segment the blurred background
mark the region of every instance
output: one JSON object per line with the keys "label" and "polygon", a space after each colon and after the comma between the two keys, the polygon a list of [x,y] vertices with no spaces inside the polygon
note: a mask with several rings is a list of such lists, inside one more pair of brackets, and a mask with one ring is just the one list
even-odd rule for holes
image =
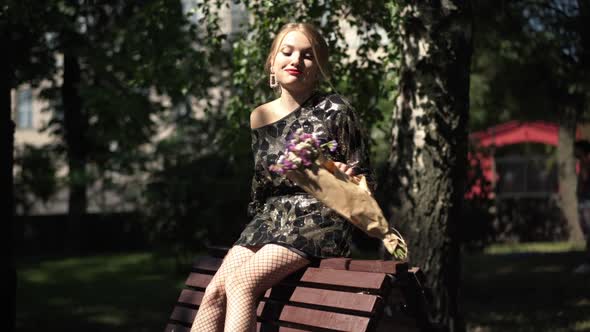
{"label": "blurred background", "polygon": [[[252,172],[249,114],[254,107],[274,97],[262,68],[274,34],[289,21],[310,21],[319,26],[331,47],[332,84],[322,88],[346,95],[360,114],[371,140],[372,162],[379,182],[386,182],[392,137],[392,114],[398,89],[400,55],[397,1],[217,1],[175,0],[124,1],[79,0],[5,1],[0,10],[3,42],[10,50],[3,80],[15,134],[7,130],[3,140],[13,143],[13,209],[12,254],[17,270],[15,326],[17,331],[162,331],[193,261],[208,245],[227,246],[234,242],[246,223]],[[472,0],[473,53],[470,65],[469,164],[462,219],[458,221],[463,261],[461,305],[469,331],[590,331],[590,275],[573,272],[584,260],[584,215],[579,213],[590,198],[589,164],[574,153],[574,142],[590,141],[589,83],[590,5],[586,0]],[[359,233],[355,234],[354,257],[380,258],[379,243]],[[384,204],[389,198],[386,191],[377,191],[377,199]],[[559,165],[574,164],[569,174]]]}

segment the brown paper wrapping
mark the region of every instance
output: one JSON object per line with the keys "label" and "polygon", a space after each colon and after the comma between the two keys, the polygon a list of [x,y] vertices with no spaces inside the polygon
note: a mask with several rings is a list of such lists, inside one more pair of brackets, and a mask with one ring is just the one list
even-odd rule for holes
{"label": "brown paper wrapping", "polygon": [[406,243],[397,230],[390,226],[383,214],[381,209],[369,190],[364,176],[350,176],[339,170],[331,160],[321,158],[310,167],[302,170],[293,170],[286,173],[287,177],[296,184],[357,227],[372,237],[382,240],[384,247],[396,260],[407,260],[408,254]]}

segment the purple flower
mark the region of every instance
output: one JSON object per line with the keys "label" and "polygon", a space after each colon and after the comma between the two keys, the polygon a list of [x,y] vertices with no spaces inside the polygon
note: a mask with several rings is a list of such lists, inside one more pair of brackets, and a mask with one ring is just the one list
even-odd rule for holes
{"label": "purple flower", "polygon": [[282,175],[289,170],[294,170],[309,167],[315,162],[322,153],[334,152],[337,147],[336,141],[331,141],[321,144],[315,134],[304,133],[302,128],[300,128],[288,136],[285,152],[285,154],[280,157],[274,165],[271,165],[269,169],[274,172]]}

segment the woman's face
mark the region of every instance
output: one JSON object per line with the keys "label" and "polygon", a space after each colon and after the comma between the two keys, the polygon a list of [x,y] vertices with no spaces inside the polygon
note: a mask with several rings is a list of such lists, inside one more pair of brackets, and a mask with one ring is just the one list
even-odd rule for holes
{"label": "woman's face", "polygon": [[278,48],[274,61],[271,67],[271,72],[275,74],[278,82],[282,88],[298,92],[305,92],[313,89],[317,83],[319,70],[317,62],[313,55],[312,46],[306,35],[299,31],[291,31],[286,34]]}

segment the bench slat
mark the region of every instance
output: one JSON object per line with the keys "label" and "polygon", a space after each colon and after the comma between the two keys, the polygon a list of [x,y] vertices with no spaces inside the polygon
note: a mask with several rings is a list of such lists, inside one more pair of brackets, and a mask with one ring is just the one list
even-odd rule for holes
{"label": "bench slat", "polygon": [[[319,328],[332,329],[338,331],[366,331],[369,325],[370,317],[365,317],[319,310],[279,304],[267,302],[260,302],[257,309],[257,314],[261,319],[274,320],[274,314],[265,314],[265,305],[268,311],[268,306],[275,307],[270,311],[282,309],[279,316],[279,322],[304,325],[313,328]],[[188,331],[191,329],[180,324],[190,326],[196,316],[197,310],[180,306],[176,306],[170,318],[170,319],[181,324],[169,323],[167,326],[165,332],[183,332]],[[283,327],[278,331],[306,331],[293,328]]]}
{"label": "bench slat", "polygon": [[[360,332],[367,331],[370,321],[370,317],[365,317],[319,310],[288,305],[282,305],[269,302],[264,303],[262,301],[257,308],[257,314],[262,320],[279,321],[279,323],[283,323],[300,324],[312,328],[316,328],[330,329],[338,331],[349,331]],[[281,309],[278,319],[275,317],[274,311]]]}
{"label": "bench slat", "polygon": [[366,272],[348,271],[328,269],[313,268],[307,268],[300,280],[301,282],[312,283],[321,285],[325,285],[355,288],[370,291],[379,291],[383,289],[387,276],[386,274],[382,273]]}
{"label": "bench slat", "polygon": [[[376,307],[379,302],[379,297],[375,295],[345,292],[321,289],[316,289],[305,287],[296,287],[288,300],[280,296],[273,295],[273,289],[267,290],[263,300],[270,299],[275,301],[288,302],[286,301],[304,304],[321,306],[330,307],[332,311],[345,310],[352,310],[364,313],[368,315],[374,313]],[[199,306],[205,293],[203,292],[190,289],[183,289],[178,299],[177,303],[193,306]]]}
{"label": "bench slat", "polygon": [[408,266],[406,262],[375,260],[361,260],[346,258],[327,258],[321,260],[319,267],[322,268],[327,268],[341,270],[346,270],[364,272],[377,272],[394,274],[407,272]]}
{"label": "bench slat", "polygon": [[166,327],[164,332],[190,332],[190,328],[184,326],[171,323],[168,323]]}
{"label": "bench slat", "polygon": [[200,291],[197,291],[189,289],[183,289],[179,297],[177,302],[185,304],[195,305],[199,306],[201,302],[204,295],[204,292]]}
{"label": "bench slat", "polygon": [[[287,301],[302,304],[315,305],[329,307],[335,311],[339,310],[351,310],[363,312],[369,315],[374,313],[377,305],[379,302],[379,297],[375,295],[337,291],[333,290],[317,289],[299,286],[295,289]],[[268,289],[264,295],[264,299],[268,299],[285,302],[285,299],[280,296],[273,296],[273,289]]]}
{"label": "bench slat", "polygon": [[206,287],[210,282],[213,277],[212,275],[198,273],[196,272],[191,272],[185,283],[185,285],[193,287],[205,289]]}
{"label": "bench slat", "polygon": [[222,263],[223,259],[221,258],[212,257],[208,256],[202,256],[195,260],[192,266],[193,270],[198,270],[207,271],[213,274],[218,270]]}
{"label": "bench slat", "polygon": [[[298,280],[288,279],[281,283],[286,284],[297,285],[300,281],[307,283],[311,286],[335,288],[344,287],[373,292],[379,292],[383,289],[387,276],[383,273],[348,271],[330,269],[312,268],[311,267],[306,269],[302,277]],[[213,276],[208,274],[204,274],[196,272],[191,272],[185,283],[188,286],[203,289],[209,284]]]}
{"label": "bench slat", "polygon": [[191,325],[194,320],[195,316],[196,318],[197,309],[193,309],[185,307],[179,306],[175,306],[175,307],[170,317],[170,319],[186,324]]}
{"label": "bench slat", "polygon": [[[276,329],[271,329],[271,331],[284,332],[310,332],[307,330],[303,330],[295,328],[282,326],[278,326],[274,325],[273,323],[273,327],[277,326],[276,327]],[[257,327],[256,331],[259,332],[260,332],[263,325],[262,323],[258,322],[257,323]],[[265,324],[268,325],[269,323]]]}
{"label": "bench slat", "polygon": [[[164,331],[165,332],[190,332],[190,327],[185,326],[172,323],[168,323]],[[274,331],[281,332],[307,332],[310,330],[304,330],[290,327],[278,326],[277,327],[277,328],[272,330]],[[259,332],[261,331],[262,325],[260,322],[257,322],[257,326],[256,331]]]}

